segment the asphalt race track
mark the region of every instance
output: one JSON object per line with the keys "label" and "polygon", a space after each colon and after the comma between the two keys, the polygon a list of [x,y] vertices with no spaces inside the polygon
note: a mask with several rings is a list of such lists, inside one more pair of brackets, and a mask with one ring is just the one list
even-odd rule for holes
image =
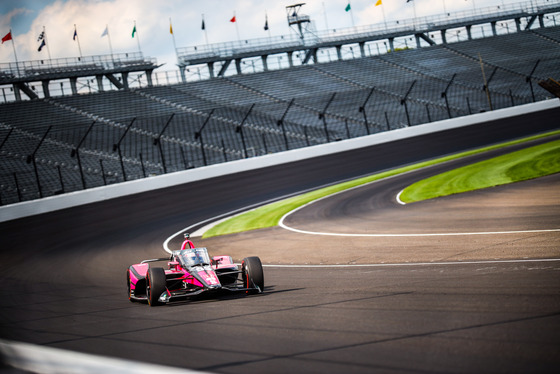
{"label": "asphalt race track", "polygon": [[223,213],[291,193],[483,145],[558,128],[559,109],[534,114],[391,143],[385,145],[238,174],[36,216],[0,224],[0,338],[107,356],[220,373],[283,373],[288,372],[371,373],[557,372],[560,367],[560,247],[560,180],[560,175],[401,207],[394,199],[399,190],[414,180],[462,164],[463,160],[380,182],[312,204],[285,219],[286,226],[315,233],[302,234],[278,227],[194,242],[208,247],[212,255],[231,254],[236,260],[256,254],[268,265],[265,269],[265,293],[258,295],[224,295],[217,298],[203,298],[155,308],[127,301],[124,275],[128,265],[147,258],[162,257],[162,241],[184,228]]}

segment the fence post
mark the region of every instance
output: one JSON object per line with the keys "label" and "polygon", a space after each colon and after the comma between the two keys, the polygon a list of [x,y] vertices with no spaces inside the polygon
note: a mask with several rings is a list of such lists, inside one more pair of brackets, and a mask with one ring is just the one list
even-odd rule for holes
{"label": "fence post", "polygon": [[287,151],[289,148],[288,141],[285,128],[284,121],[285,118],[289,110],[293,104],[295,100],[295,98],[292,98],[292,99],[288,105],[287,109],[286,109],[281,118],[277,123],[278,126],[281,126],[283,134],[285,145]]}
{"label": "fence post", "polygon": [[268,149],[266,139],[266,135],[264,132],[262,135],[263,144],[265,153],[263,154],[268,154]]}
{"label": "fence post", "polygon": [[121,164],[123,179],[123,181],[126,181],[126,174],[125,170],[124,163],[120,146],[124,138],[136,119],[136,118],[137,117],[133,118],[131,122],[125,130],[118,142],[118,143],[113,145],[113,151],[118,151],[119,159]]}
{"label": "fence post", "polygon": [[387,131],[390,131],[391,130],[388,116],[387,112],[385,111],[384,113],[386,121],[387,129]]}
{"label": "fence post", "polygon": [[447,110],[448,114],[448,117],[451,118],[451,114],[447,96],[447,93],[455,77],[456,77],[457,73],[454,73],[451,79],[448,83],[445,89],[441,94],[441,98],[442,96],[445,100]]}
{"label": "fence post", "polygon": [[222,137],[221,142],[223,153],[225,163],[226,162],[228,161],[227,159],[227,155],[225,146],[225,142],[224,141]]}
{"label": "fence post", "polygon": [[72,157],[76,156],[79,168],[82,183],[83,189],[86,189],[86,183],[84,174],[79,153],[79,149],[93,127],[96,122],[95,120],[94,120],[76,147],[76,148],[72,149],[70,156]]}
{"label": "fence post", "polygon": [[167,122],[164,126],[160,133],[158,135],[153,141],[153,145],[158,146],[162,163],[164,174],[166,174],[167,170],[163,151],[162,147],[161,138],[164,132],[167,128],[169,125],[175,114],[173,112],[172,114]]}
{"label": "fence post", "polygon": [[375,89],[376,88],[372,87],[366,99],[362,105],[362,106],[359,107],[359,112],[361,112],[362,113],[364,118],[366,131],[368,135],[370,134],[368,121],[366,112],[365,107],[367,103],[372,95]]}
{"label": "fence post", "polygon": [[100,162],[100,166],[102,175],[102,180],[103,178],[104,185],[107,185],[106,176],[105,177],[105,172],[103,164],[103,160],[101,159],[98,161]]}
{"label": "fence post", "polygon": [[209,121],[215,109],[212,109],[201,127],[198,132],[195,132],[194,137],[196,139],[200,139],[200,143],[204,166],[207,166],[207,161],[205,153],[203,139],[202,135],[202,131]]}
{"label": "fence post", "polygon": [[416,82],[416,79],[411,85],[404,97],[401,101],[401,105],[404,105],[405,109],[405,112],[407,119],[408,126],[410,127],[411,125],[409,114],[407,106],[407,99],[410,93]]}
{"label": "fence post", "polygon": [[14,172],[13,175],[15,184],[18,197],[18,202],[21,202],[22,200],[22,195],[19,187],[19,183],[18,181],[16,172]]}
{"label": "fence post", "polygon": [[528,82],[530,86],[531,93],[533,102],[535,102],[535,97],[532,82],[532,76],[535,71],[537,67],[540,62],[540,60],[539,58],[534,66],[530,74],[526,78],[526,82]]}
{"label": "fence post", "polygon": [[240,125],[237,126],[236,131],[237,133],[241,133],[240,134],[244,151],[244,158],[248,158],[248,156],[244,135],[243,130],[243,126],[248,117],[253,109],[255,105],[255,103],[253,103],[248,111],[245,116]]}
{"label": "fence post", "polygon": [[35,158],[38,150],[42,144],[52,127],[52,124],[51,127],[50,125],[32,154],[27,156],[27,160],[26,160],[28,164],[32,162],[33,162],[34,170],[38,188],[39,196],[41,198],[43,197],[42,190],[39,178],[38,171]]}
{"label": "fence post", "polygon": [[324,108],[322,113],[319,114],[319,119],[322,119],[324,127],[326,138],[327,143],[330,142],[330,139],[327,127],[326,117],[325,115],[328,108],[334,99],[336,92],[331,96],[331,97]]}

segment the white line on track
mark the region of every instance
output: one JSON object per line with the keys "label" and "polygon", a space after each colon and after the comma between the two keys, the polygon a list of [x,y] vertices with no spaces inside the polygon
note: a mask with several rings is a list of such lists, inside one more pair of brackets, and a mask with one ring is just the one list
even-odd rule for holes
{"label": "white line on track", "polygon": [[400,197],[401,195],[404,191],[404,189],[402,190],[397,194],[396,199],[397,203],[399,203],[401,205],[406,205],[406,203],[401,200]]}

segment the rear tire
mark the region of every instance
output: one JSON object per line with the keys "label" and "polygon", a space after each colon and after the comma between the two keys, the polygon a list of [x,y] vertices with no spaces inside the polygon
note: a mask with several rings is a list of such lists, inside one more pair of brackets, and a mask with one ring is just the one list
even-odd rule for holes
{"label": "rear tire", "polygon": [[259,290],[252,290],[246,292],[248,293],[256,293],[263,292],[264,288],[264,276],[263,271],[262,264],[259,257],[250,257],[243,259],[242,264],[243,278],[244,284],[246,288],[258,287]]}
{"label": "rear tire", "polygon": [[163,268],[149,268],[146,278],[146,295],[150,306],[154,306],[162,304],[158,300],[162,293],[166,292],[166,281],[165,272]]}

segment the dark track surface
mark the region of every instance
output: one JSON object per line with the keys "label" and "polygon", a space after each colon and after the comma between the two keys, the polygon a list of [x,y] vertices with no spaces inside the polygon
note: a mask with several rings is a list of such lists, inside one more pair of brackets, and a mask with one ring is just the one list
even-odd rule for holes
{"label": "dark track surface", "polygon": [[[171,234],[191,224],[228,211],[285,194],[434,157],[558,127],[559,109],[539,113],[330,156],[186,185],[0,224],[0,337],[92,353],[224,373],[299,372],[555,372],[560,366],[560,262],[504,263],[343,268],[265,268],[266,293],[249,297],[227,296],[154,308],[126,300],[125,267],[142,259],[162,256],[162,242]],[[228,254],[227,248],[211,249],[212,254]]]}

